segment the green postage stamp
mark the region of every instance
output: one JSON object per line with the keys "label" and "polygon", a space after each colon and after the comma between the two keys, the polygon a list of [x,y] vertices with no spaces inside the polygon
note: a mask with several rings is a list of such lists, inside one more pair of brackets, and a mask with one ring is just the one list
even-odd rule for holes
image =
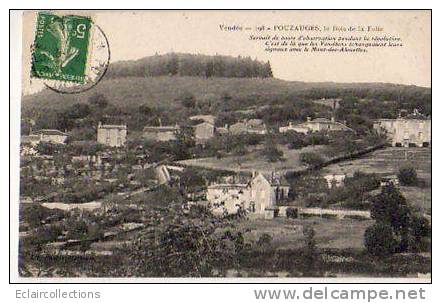
{"label": "green postage stamp", "polygon": [[90,17],[68,15],[64,16],[59,16],[45,12],[39,12],[37,18],[37,23],[32,61],[31,73],[33,77],[45,79],[58,80],[79,83],[85,83],[86,69],[89,48],[90,32],[92,25],[92,21]]}

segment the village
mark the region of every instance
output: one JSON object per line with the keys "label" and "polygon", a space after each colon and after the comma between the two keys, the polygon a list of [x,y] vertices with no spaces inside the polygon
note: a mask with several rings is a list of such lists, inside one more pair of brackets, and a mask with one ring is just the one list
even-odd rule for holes
{"label": "village", "polygon": [[[401,110],[395,119],[375,119],[371,129],[376,138],[365,144],[358,139],[354,139],[359,147],[348,149],[343,145],[349,142],[342,139],[356,136],[357,131],[348,126],[346,121],[337,121],[334,115],[328,118],[307,118],[302,122],[289,121],[274,128],[258,118],[245,118],[229,125],[216,123],[217,116],[209,114],[190,115],[186,124],[162,125],[147,125],[133,137],[127,124],[98,122],[96,126],[96,141],[72,141],[69,132],[55,129],[32,130],[21,138],[21,204],[26,214],[20,222],[20,237],[24,241],[43,244],[42,255],[97,256],[112,255],[112,247],[118,247],[139,230],[146,227],[146,217],[150,207],[162,207],[166,199],[178,202],[184,210],[194,206],[207,208],[214,216],[235,218],[244,229],[252,229],[250,239],[257,241],[267,238],[279,243],[279,247],[297,247],[295,239],[301,236],[301,230],[288,231],[293,237],[287,241],[283,235],[291,221],[295,219],[299,227],[314,223],[318,238],[327,237],[331,227],[337,248],[345,249],[364,246],[364,231],[371,223],[370,201],[390,184],[403,188],[404,195],[416,201],[409,201],[424,218],[430,219],[430,195],[426,195],[421,205],[421,193],[415,200],[414,188],[410,194],[400,174],[402,165],[430,183],[430,172],[417,164],[431,145],[431,119],[415,110],[409,113]],[[346,164],[391,153],[381,169],[364,165],[357,169]],[[322,99],[314,101],[335,111],[341,99]],[[174,148],[184,148],[189,141],[192,148],[191,154]],[[91,218],[81,221],[87,213],[95,214]],[[220,145],[219,151],[206,152]],[[234,140],[247,144],[235,146]],[[304,142],[299,146],[283,145]],[[86,250],[74,249],[86,245]],[[345,241],[348,233],[351,241]],[[38,239],[43,233],[45,240]],[[253,160],[246,158],[254,154]]]}
{"label": "village", "polygon": [[388,84],[352,84],[291,82],[273,78],[270,64],[245,57],[211,56],[173,53],[148,57],[137,63],[114,63],[99,86],[82,94],[61,96],[47,90],[24,98],[22,108],[20,156],[19,251],[19,271],[21,276],[74,277],[82,276],[113,277],[304,277],[387,276],[416,277],[430,275],[431,259],[432,186],[431,167],[431,94],[428,88]]}

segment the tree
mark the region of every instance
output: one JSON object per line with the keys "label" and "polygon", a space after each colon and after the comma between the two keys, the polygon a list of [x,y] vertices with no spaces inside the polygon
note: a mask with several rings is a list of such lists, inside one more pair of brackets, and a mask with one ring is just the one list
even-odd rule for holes
{"label": "tree", "polygon": [[313,152],[305,152],[300,154],[300,161],[305,164],[311,167],[317,167],[324,163],[324,159],[323,158],[320,154]]}
{"label": "tree", "polygon": [[315,237],[315,231],[313,227],[311,226],[304,226],[303,229],[304,243],[305,241],[304,251],[304,255],[306,259],[305,261],[306,263],[306,268],[308,269],[309,275],[317,275],[316,269],[317,267],[317,263],[319,256],[317,249]]}
{"label": "tree", "polygon": [[87,117],[91,112],[90,106],[88,104],[82,103],[77,103],[70,106],[70,108],[66,111],[67,113],[69,118],[74,119],[78,119]]}
{"label": "tree", "polygon": [[96,93],[88,98],[88,102],[93,106],[99,108],[105,108],[108,104],[109,103],[105,95]]}
{"label": "tree", "polygon": [[371,217],[378,222],[391,225],[394,230],[398,232],[408,227],[409,221],[410,210],[404,197],[396,187],[392,184],[388,184],[387,186],[383,187],[381,193],[372,199],[372,204]]}
{"label": "tree", "polygon": [[367,229],[364,237],[365,245],[369,253],[379,256],[383,256],[392,254],[397,251],[399,241],[396,237],[393,229],[390,225],[383,223],[377,223]]}
{"label": "tree", "polygon": [[272,239],[271,235],[267,233],[263,233],[259,238],[257,242],[256,241],[257,246],[261,247],[262,248],[268,248],[272,240]]}
{"label": "tree", "polygon": [[401,184],[407,186],[414,186],[418,184],[418,177],[415,168],[411,167],[404,167],[400,169],[397,176],[400,183]]}
{"label": "tree", "polygon": [[408,248],[409,237],[410,219],[411,211],[407,204],[407,202],[398,189],[393,184],[389,184],[383,188],[381,193],[373,198],[372,201],[371,217],[376,220],[377,225],[378,224],[390,226],[395,234],[400,238],[400,251],[406,251]]}
{"label": "tree", "polygon": [[263,154],[269,162],[275,162],[283,160],[283,151],[279,150],[275,142],[272,138],[270,138],[266,140],[265,145],[263,150]]}
{"label": "tree", "polygon": [[143,104],[138,107],[138,112],[143,115],[146,116],[150,115],[152,112],[152,108],[147,104]]}
{"label": "tree", "polygon": [[236,233],[227,228],[232,224],[225,219],[215,217],[206,209],[199,208],[193,212],[193,207],[188,211],[183,210],[181,205],[173,205],[163,211],[153,211],[148,217],[152,219],[149,225],[153,227],[139,232],[136,238],[127,249],[130,258],[130,263],[127,267],[131,275],[138,276],[187,277],[202,277],[213,276],[214,270],[224,266],[233,266],[243,246],[243,236],[240,232]]}
{"label": "tree", "polygon": [[200,171],[194,168],[186,168],[183,172],[180,179],[180,183],[184,186],[187,193],[190,192],[194,192],[199,188],[200,188],[205,185],[205,181],[202,175],[198,173]]}
{"label": "tree", "polygon": [[411,250],[416,252],[420,252],[426,250],[424,239],[425,237],[429,237],[431,233],[430,223],[428,219],[419,215],[412,215],[410,222],[410,238],[409,245]]}
{"label": "tree", "polygon": [[185,108],[190,109],[194,108],[196,105],[196,99],[193,94],[189,93],[185,93],[180,97],[181,103]]}

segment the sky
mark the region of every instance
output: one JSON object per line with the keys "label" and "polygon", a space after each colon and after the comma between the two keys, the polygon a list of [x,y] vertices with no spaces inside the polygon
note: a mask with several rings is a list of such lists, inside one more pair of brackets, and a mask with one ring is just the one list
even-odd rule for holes
{"label": "sky", "polygon": [[[271,62],[274,77],[290,81],[323,82],[384,82],[431,87],[431,44],[430,11],[367,11],[132,11],[111,11],[73,12],[78,15],[87,14],[91,15],[95,23],[100,26],[108,39],[111,52],[111,62],[126,60],[133,60],[152,55],[172,52],[214,55],[249,56],[254,59]],[[308,25],[349,27],[350,26],[378,26],[384,29],[382,33],[370,33],[370,35],[402,37],[404,46],[400,48],[371,49],[366,53],[267,53],[261,44],[249,40],[250,34],[256,34],[255,28],[262,25],[268,26],[281,25]],[[23,21],[23,49],[24,67],[23,83],[24,93],[31,93],[41,88],[41,82],[33,80],[31,85],[27,74],[30,58],[29,50],[32,43],[35,26],[35,14],[28,12]],[[219,30],[221,24],[231,26],[252,27],[252,31],[228,32]],[[286,35],[316,35],[313,33],[279,32]],[[348,35],[348,33],[332,32],[330,36]]]}

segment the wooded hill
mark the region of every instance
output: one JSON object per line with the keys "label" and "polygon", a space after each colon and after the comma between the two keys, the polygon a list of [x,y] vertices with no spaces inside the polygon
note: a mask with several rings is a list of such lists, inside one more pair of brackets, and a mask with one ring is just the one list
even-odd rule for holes
{"label": "wooded hill", "polygon": [[264,63],[247,57],[213,56],[175,53],[169,54],[152,56],[132,61],[123,61],[112,64],[107,72],[107,78],[136,77],[178,76],[215,77],[242,78],[268,78],[273,77],[270,62]]}

